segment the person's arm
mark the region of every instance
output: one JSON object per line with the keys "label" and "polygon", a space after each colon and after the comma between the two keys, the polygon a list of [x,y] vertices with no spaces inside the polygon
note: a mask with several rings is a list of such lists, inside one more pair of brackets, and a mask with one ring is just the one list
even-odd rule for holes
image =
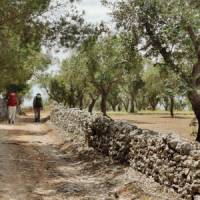
{"label": "person's arm", "polygon": [[34,96],[33,103],[33,109],[35,107],[35,103],[36,99]]}
{"label": "person's arm", "polygon": [[7,107],[8,110],[8,103],[9,93],[7,92],[5,96],[5,103]]}
{"label": "person's arm", "polygon": [[43,111],[43,102],[41,97],[41,108]]}
{"label": "person's arm", "polygon": [[20,104],[20,99],[18,95],[16,93],[16,106],[19,107],[21,103]]}

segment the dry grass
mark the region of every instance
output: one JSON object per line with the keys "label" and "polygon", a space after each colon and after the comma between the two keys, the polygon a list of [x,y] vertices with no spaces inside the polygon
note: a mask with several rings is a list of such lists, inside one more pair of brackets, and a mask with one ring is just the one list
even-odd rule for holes
{"label": "dry grass", "polygon": [[164,112],[160,112],[156,111],[158,112],[144,112],[135,114],[123,113],[116,113],[110,112],[109,114],[113,119],[118,120],[124,120],[129,122],[129,123],[137,125],[139,128],[148,129],[161,132],[162,133],[174,133],[188,139],[194,140],[194,136],[192,136],[193,127],[189,126],[189,125],[191,121],[194,116],[191,112],[180,112],[176,113],[175,118],[171,118],[168,113]]}

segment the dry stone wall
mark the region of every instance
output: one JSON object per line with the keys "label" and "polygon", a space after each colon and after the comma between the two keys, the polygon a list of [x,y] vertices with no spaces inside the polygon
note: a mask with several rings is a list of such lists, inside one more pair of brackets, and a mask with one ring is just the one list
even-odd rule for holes
{"label": "dry stone wall", "polygon": [[88,145],[117,161],[130,164],[130,166],[152,178],[156,181],[174,190],[184,198],[189,200],[197,198],[200,193],[200,145],[197,143],[192,143],[170,134],[163,135],[153,131],[140,129],[133,125],[131,125],[126,122],[118,121],[114,121],[111,119],[98,114],[91,114],[87,112],[76,109],[66,109],[61,106],[57,106],[52,110],[51,117],[51,121],[66,132],[73,134],[78,134],[85,135],[88,141]]}

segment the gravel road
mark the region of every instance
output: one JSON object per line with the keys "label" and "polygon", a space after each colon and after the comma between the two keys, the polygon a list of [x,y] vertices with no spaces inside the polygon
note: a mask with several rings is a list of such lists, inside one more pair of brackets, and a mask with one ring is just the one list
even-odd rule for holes
{"label": "gravel road", "polygon": [[70,138],[64,139],[62,134],[57,130],[48,122],[37,124],[33,123],[32,116],[20,117],[15,125],[9,125],[5,123],[0,123],[0,200],[90,200],[112,200],[116,199],[125,200],[181,200],[176,194],[159,185],[152,180],[137,172],[127,166],[117,164],[99,154],[92,149],[87,148],[81,141]]}

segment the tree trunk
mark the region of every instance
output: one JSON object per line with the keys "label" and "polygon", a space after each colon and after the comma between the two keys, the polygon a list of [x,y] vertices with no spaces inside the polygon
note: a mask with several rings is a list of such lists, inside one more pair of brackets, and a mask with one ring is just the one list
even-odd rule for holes
{"label": "tree trunk", "polygon": [[70,108],[75,108],[76,106],[75,98],[71,96],[70,103]]}
{"label": "tree trunk", "polygon": [[151,109],[154,111],[156,110],[157,103],[155,102],[150,102]]}
{"label": "tree trunk", "polygon": [[93,109],[98,98],[91,98],[91,103],[90,103],[88,108],[88,112],[92,113]]}
{"label": "tree trunk", "polygon": [[101,111],[105,117],[106,115],[107,117],[107,112],[106,114],[107,110],[107,104],[106,106],[107,102],[107,99],[108,93],[104,91],[101,93]]}
{"label": "tree trunk", "polygon": [[116,106],[118,105],[111,103],[112,110],[115,112],[116,112]]}
{"label": "tree trunk", "polygon": [[83,108],[83,100],[84,98],[82,94],[79,98],[79,107],[81,111]]}
{"label": "tree trunk", "polygon": [[122,104],[123,104],[126,111],[127,112],[128,112],[129,104],[129,99],[128,101],[124,100],[123,102],[122,100]]}
{"label": "tree trunk", "polygon": [[156,109],[156,105],[152,105],[152,110],[155,111]]}
{"label": "tree trunk", "polygon": [[170,114],[173,119],[174,117],[174,97],[172,96],[170,96]]}
{"label": "tree trunk", "polygon": [[187,29],[188,31],[188,33],[193,44],[194,48],[196,52],[197,59],[197,63],[193,65],[192,74],[192,85],[194,89],[189,91],[188,94],[190,101],[192,105],[193,110],[196,116],[198,123],[198,131],[196,141],[200,142],[200,94],[198,94],[196,89],[200,87],[200,75],[199,77],[200,71],[200,47],[199,49],[200,44],[198,36],[196,36],[194,31],[192,25],[188,25]]}
{"label": "tree trunk", "polygon": [[192,108],[194,112],[198,122],[198,129],[196,141],[200,142],[200,95],[196,92],[198,91],[193,90],[193,91],[188,92],[188,96],[190,101],[192,105]]}
{"label": "tree trunk", "polygon": [[158,103],[158,99],[154,96],[153,96],[149,98],[149,103],[153,111],[155,111]]}
{"label": "tree trunk", "polygon": [[135,113],[135,105],[134,98],[132,96],[130,102],[131,106],[130,109],[130,113]]}
{"label": "tree trunk", "polygon": [[140,103],[137,101],[135,101],[136,106],[138,111],[141,111],[143,107],[141,106],[145,104]]}
{"label": "tree trunk", "polygon": [[75,93],[75,91],[73,87],[71,85],[70,89],[69,100],[69,104],[70,108],[72,108],[76,107]]}
{"label": "tree trunk", "polygon": [[121,105],[120,103],[118,106],[118,111],[120,112],[122,110]]}
{"label": "tree trunk", "polygon": [[164,107],[165,111],[168,111],[169,107],[169,101],[168,97],[164,97]]}

